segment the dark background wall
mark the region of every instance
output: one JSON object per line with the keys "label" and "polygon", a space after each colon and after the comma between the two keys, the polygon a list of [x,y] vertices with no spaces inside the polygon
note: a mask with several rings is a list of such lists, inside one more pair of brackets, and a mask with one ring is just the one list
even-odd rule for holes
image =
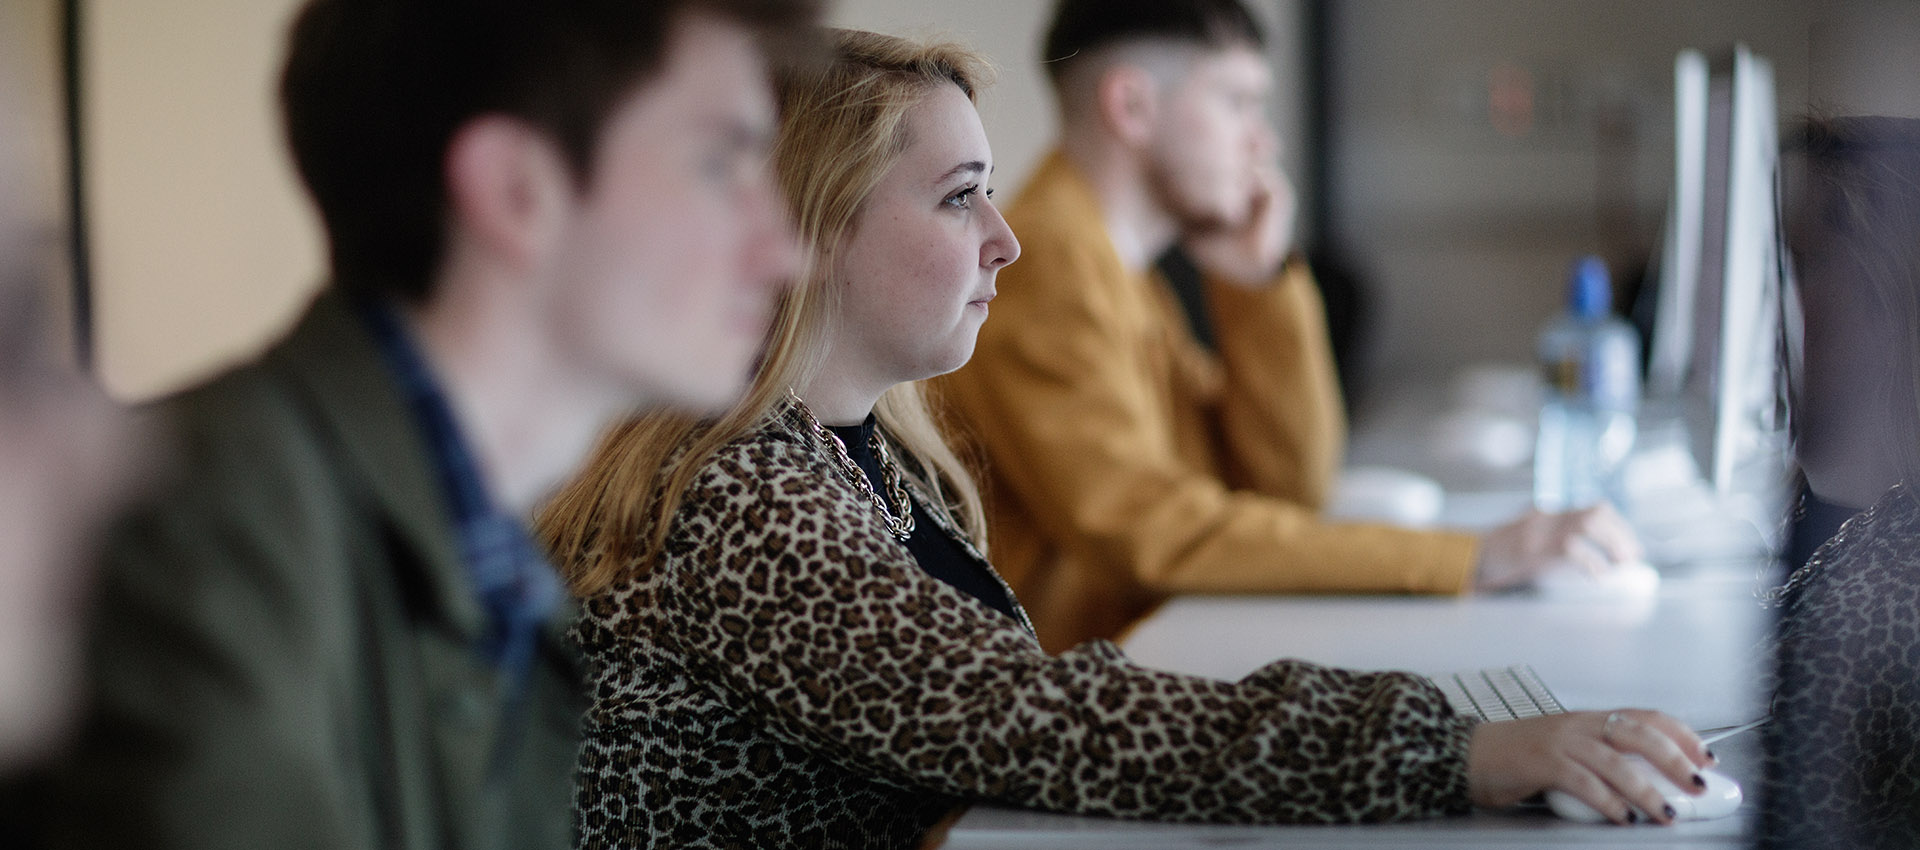
{"label": "dark background wall", "polygon": [[1809,45],[1820,3],[1800,0],[1333,0],[1328,4],[1326,101],[1327,237],[1373,294],[1373,326],[1362,356],[1371,384],[1443,377],[1472,362],[1528,362],[1537,328],[1561,307],[1566,269],[1577,256],[1593,252],[1609,260],[1620,288],[1630,288],[1657,246],[1672,176],[1672,62],[1681,48],[1717,49],[1742,41],[1775,66],[1783,120],[1803,112],[1808,101]]}

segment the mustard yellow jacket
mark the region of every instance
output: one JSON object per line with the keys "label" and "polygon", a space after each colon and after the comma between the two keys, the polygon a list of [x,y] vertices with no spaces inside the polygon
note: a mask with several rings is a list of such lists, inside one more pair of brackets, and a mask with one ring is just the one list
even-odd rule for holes
{"label": "mustard yellow jacket", "polygon": [[1091,185],[1058,151],[1047,159],[1005,214],[1024,248],[1019,261],[1000,272],[998,293],[970,364],[933,384],[963,438],[982,454],[994,560],[1032,614],[1045,647],[1056,652],[1093,637],[1114,638],[1172,594],[1238,592],[1461,592],[1476,560],[1476,540],[1469,535],[1325,522],[1319,517],[1345,447],[1344,418],[1317,288],[1304,264],[1290,262],[1274,285],[1259,291],[1207,281],[1218,350],[1209,353],[1193,337],[1168,286],[1154,276],[1128,271],[1111,244]]}

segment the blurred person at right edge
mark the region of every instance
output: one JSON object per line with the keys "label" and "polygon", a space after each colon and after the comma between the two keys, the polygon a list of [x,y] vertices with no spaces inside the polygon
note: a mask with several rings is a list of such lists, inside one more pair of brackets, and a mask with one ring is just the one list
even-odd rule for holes
{"label": "blurred person at right edge", "polygon": [[70,725],[78,675],[87,542],[132,485],[135,475],[130,446],[134,432],[123,414],[57,348],[61,336],[53,332],[48,299],[54,296],[44,250],[58,231],[17,204],[24,195],[18,147],[24,144],[6,80],[0,80],[0,781],[52,753]]}
{"label": "blurred person at right edge", "polygon": [[289,333],[259,357],[159,403],[176,457],[108,537],[90,613],[86,706],[73,744],[8,798],[31,846],[87,848],[326,848],[560,850],[573,844],[569,802],[584,699],[579,661],[563,639],[571,600],[524,528],[530,507],[574,470],[602,428],[636,410],[702,411],[730,406],[749,379],[777,299],[798,269],[799,250],[768,164],[777,121],[770,72],[809,53],[812,0],[310,0],[295,14],[280,89],[288,147],[326,228],[330,279]]}
{"label": "blurred person at right edge", "polygon": [[1807,498],[1856,513],[1831,533],[1817,532],[1825,542],[1772,595],[1779,607],[1773,720],[1763,731],[1767,760],[1762,837],[1766,848],[1920,848],[1920,502],[1912,488],[1920,484],[1920,119],[1887,117],[1815,119],[1783,158],[1789,178],[1788,232],[1804,322],[1804,366],[1792,405],[1794,444]]}
{"label": "blurred person at right edge", "polygon": [[[1172,594],[1234,592],[1452,593],[1519,586],[1544,570],[1567,565],[1597,573],[1641,555],[1637,536],[1606,504],[1567,514],[1529,513],[1483,536],[1326,521],[1319,515],[1340,464],[1346,428],[1320,296],[1304,262],[1286,257],[1295,199],[1276,163],[1278,142],[1264,112],[1273,77],[1258,24],[1239,0],[1065,0],[1058,5],[1043,50],[1062,118],[1059,144],[1009,206],[1007,217],[1027,249],[1026,259],[1009,269],[995,321],[984,327],[973,362],[935,383],[936,394],[984,459],[989,523],[1000,563],[1032,611],[1044,645],[1056,652],[1093,637],[1117,638]],[[1204,272],[1216,351],[1201,346],[1153,262],[1178,243]]]}

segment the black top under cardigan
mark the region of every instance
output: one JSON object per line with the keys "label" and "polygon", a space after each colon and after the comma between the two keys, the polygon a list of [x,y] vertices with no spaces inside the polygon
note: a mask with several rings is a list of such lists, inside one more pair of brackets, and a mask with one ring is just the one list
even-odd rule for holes
{"label": "black top under cardigan", "polygon": [[[939,525],[924,519],[926,507],[917,503],[913,505],[914,514],[920,517],[905,544],[919,566],[929,574],[1012,619],[1020,621],[1006,587],[963,549],[960,543],[942,531]],[[857,464],[891,511],[898,517],[898,506],[893,503],[870,442],[876,426],[875,417],[871,413],[861,425],[832,427],[828,429],[844,443],[849,456]]]}

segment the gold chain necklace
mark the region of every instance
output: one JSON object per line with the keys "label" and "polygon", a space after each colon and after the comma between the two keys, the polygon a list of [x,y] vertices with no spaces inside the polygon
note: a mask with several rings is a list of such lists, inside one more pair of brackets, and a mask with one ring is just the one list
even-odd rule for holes
{"label": "gold chain necklace", "polygon": [[911,501],[900,471],[876,428],[870,434],[868,442],[880,468],[888,494],[900,512],[898,518],[889,508],[885,500],[866,474],[851,457],[843,440],[820,423],[803,401],[790,388],[788,394],[794,408],[823,444],[832,447],[843,478],[852,486],[866,491],[875,510],[896,539],[904,541],[910,537],[915,527]]}

